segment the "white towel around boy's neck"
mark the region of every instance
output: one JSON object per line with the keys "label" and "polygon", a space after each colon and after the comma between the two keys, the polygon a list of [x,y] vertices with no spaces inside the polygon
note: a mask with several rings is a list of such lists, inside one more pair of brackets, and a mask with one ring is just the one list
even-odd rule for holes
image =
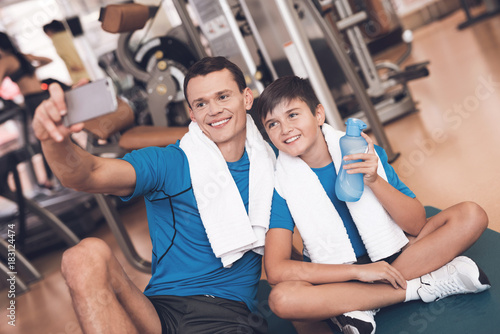
{"label": "white towel around boy's neck", "polygon": [[242,198],[228,168],[227,163],[216,144],[203,133],[196,122],[191,122],[188,133],[181,139],[180,146],[187,156],[194,194],[203,224],[206,230],[209,241],[216,257],[220,258],[224,267],[229,267],[250,249],[262,255],[265,237],[269,224],[273,190],[274,186],[274,172],[275,154],[269,145],[265,142],[250,115],[247,115],[245,148],[250,162],[249,181],[249,202],[247,214]]}
{"label": "white towel around boy's neck", "polygon": [[[356,261],[356,257],[342,220],[320,182],[317,176],[303,160],[280,151],[276,165],[276,190],[286,201],[304,243],[306,255],[311,258],[312,262],[333,264],[352,263]],[[369,187],[365,187],[363,194],[360,200],[356,202],[346,202],[347,206],[356,225],[369,256],[372,261],[377,261],[387,257],[399,251],[408,241],[403,231],[391,218],[377,199]],[[322,130],[338,175],[342,161],[339,140],[345,133],[334,129],[327,124],[323,124]],[[386,173],[379,159],[378,174],[387,181]]]}

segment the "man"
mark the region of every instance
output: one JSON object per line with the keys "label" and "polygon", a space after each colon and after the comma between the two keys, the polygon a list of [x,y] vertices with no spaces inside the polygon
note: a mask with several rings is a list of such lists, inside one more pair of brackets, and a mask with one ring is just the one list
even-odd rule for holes
{"label": "man", "polygon": [[126,199],[144,195],[153,247],[151,279],[143,294],[128,278],[108,246],[100,240],[93,238],[87,239],[65,252],[62,261],[62,272],[70,290],[76,313],[84,333],[263,333],[266,326],[263,321],[256,321],[250,314],[256,309],[255,296],[261,273],[261,253],[268,224],[273,188],[274,153],[261,137],[252,120],[246,114],[253,104],[252,92],[246,85],[241,69],[222,57],[206,57],[192,66],[185,78],[184,91],[192,121],[189,132],[179,143],[164,148],[152,147],[132,152],[121,159],[107,159],[93,156],[73,145],[69,139],[69,134],[82,128],[81,124],[66,128],[61,124],[61,117],[66,113],[62,91],[56,86],[50,86],[51,98],[38,107],[33,123],[35,133],[41,141],[45,155],[63,185],[83,191],[118,195]]}

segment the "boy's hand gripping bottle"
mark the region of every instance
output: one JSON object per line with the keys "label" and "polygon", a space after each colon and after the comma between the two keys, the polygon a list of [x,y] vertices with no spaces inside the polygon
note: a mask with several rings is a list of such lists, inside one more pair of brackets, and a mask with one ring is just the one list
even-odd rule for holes
{"label": "boy's hand gripping bottle", "polygon": [[339,200],[349,202],[354,202],[359,200],[364,190],[364,175],[360,173],[350,174],[343,168],[344,165],[362,161],[363,160],[356,160],[344,161],[344,156],[359,153],[366,153],[368,146],[367,142],[361,135],[361,131],[368,126],[361,120],[353,118],[349,118],[346,122],[346,135],[340,138],[340,145],[342,157],[342,163],[336,180],[335,189],[336,194]]}

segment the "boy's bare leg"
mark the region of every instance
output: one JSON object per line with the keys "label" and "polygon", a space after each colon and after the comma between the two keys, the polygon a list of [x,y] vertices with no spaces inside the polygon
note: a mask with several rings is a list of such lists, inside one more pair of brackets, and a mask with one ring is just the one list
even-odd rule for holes
{"label": "boy's bare leg", "polygon": [[408,280],[422,276],[441,267],[466,250],[478,239],[487,227],[488,223],[488,217],[484,210],[478,205],[472,202],[463,202],[442,211],[429,219],[419,234],[392,264]]}
{"label": "boy's bare leg", "polygon": [[74,308],[81,326],[84,333],[161,333],[161,324],[155,309],[149,300],[130,280],[126,275],[118,261],[107,244],[98,238],[87,238],[65,252],[62,261],[62,272],[70,291]]}
{"label": "boy's bare leg", "polygon": [[[274,313],[283,318],[299,321],[311,321],[310,323],[299,323],[298,330],[318,325],[312,321],[318,321],[340,315],[353,310],[371,310],[403,302],[406,296],[406,290],[394,288],[388,284],[348,282],[317,285],[299,281],[289,281],[280,283],[273,288],[269,297],[270,306]],[[408,280],[421,276],[441,267],[470,247],[480,236],[487,226],[488,222],[487,216],[483,209],[473,202],[466,202],[458,204],[443,211],[429,219],[419,235],[411,241],[409,245],[393,264],[403,275]]]}
{"label": "boy's bare leg", "polygon": [[354,310],[369,310],[387,306],[402,302],[405,300],[406,293],[404,289],[396,289],[388,284],[348,282],[317,285],[313,285],[307,282],[299,281],[287,281],[278,284],[272,289],[269,298],[269,303],[270,307],[275,314],[281,318],[302,321],[319,321]]}

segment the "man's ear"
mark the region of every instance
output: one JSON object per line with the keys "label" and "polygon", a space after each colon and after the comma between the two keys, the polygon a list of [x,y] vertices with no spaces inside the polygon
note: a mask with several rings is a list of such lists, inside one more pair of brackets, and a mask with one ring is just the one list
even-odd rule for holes
{"label": "man's ear", "polygon": [[318,104],[316,108],[315,116],[318,122],[318,125],[321,126],[324,124],[326,118],[325,113],[324,106],[323,108],[322,104]]}
{"label": "man's ear", "polygon": [[253,93],[250,88],[246,87],[244,91],[243,91],[245,107],[246,110],[250,110],[252,107],[254,100]]}
{"label": "man's ear", "polygon": [[194,113],[190,107],[189,110],[189,114],[191,121],[196,122],[194,115]]}

